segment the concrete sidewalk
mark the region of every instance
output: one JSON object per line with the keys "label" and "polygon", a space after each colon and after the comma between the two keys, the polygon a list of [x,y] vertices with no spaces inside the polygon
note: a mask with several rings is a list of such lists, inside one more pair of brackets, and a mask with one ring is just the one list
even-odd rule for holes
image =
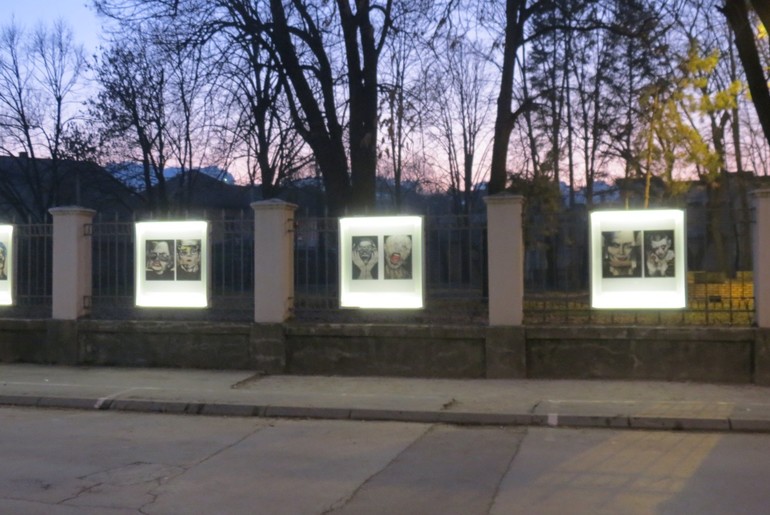
{"label": "concrete sidewalk", "polygon": [[641,429],[770,432],[770,388],[751,385],[725,385],[659,382],[544,380],[460,380],[368,377],[262,376],[245,371],[221,371],[177,369],[82,368],[15,364],[0,364],[0,405],[133,411],[231,416],[287,417],[496,425],[520,425]]}

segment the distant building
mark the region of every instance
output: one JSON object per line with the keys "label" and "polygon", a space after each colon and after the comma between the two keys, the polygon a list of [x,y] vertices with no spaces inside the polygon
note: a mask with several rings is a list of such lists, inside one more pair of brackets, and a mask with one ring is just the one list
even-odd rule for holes
{"label": "distant building", "polygon": [[16,156],[0,156],[0,218],[6,221],[34,221],[41,222],[49,219],[48,210],[52,207],[77,205],[93,209],[105,216],[123,218],[130,217],[135,196],[129,189],[100,166],[90,162],[80,162],[71,160],[33,159],[23,153]]}
{"label": "distant building", "polygon": [[[219,211],[238,213],[249,209],[251,203],[259,197],[259,189],[248,186],[242,186],[228,183],[204,173],[195,171],[182,174],[178,174],[165,181],[165,192],[171,212],[187,212]],[[148,211],[146,200],[148,192],[144,190],[141,194],[141,200],[135,203],[136,212]]]}

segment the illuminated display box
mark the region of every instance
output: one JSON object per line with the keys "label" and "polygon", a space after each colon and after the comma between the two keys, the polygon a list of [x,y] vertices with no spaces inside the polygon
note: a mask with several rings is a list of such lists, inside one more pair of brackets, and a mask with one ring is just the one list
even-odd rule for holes
{"label": "illuminated display box", "polygon": [[143,307],[168,307],[201,308],[208,306],[209,277],[208,224],[204,221],[173,221],[169,222],[141,222],[135,224],[135,261],[136,305]]}
{"label": "illuminated display box", "polygon": [[341,218],[339,222],[340,248],[340,307],[398,309],[416,309],[423,308],[424,277],[423,273],[424,265],[422,218],[415,216],[397,216],[393,217],[359,217]]}
{"label": "illuminated display box", "polygon": [[592,307],[603,309],[674,309],[686,307],[686,243],[684,210],[653,210],[600,211],[592,212],[590,220],[590,267]]}
{"label": "illuminated display box", "polygon": [[14,301],[15,273],[14,267],[15,259],[13,235],[14,225],[0,225],[0,305],[12,305]]}

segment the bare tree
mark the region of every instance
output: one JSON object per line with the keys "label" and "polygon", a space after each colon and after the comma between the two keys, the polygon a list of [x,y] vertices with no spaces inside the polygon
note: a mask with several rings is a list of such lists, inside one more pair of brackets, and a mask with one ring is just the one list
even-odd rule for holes
{"label": "bare tree", "polygon": [[[260,184],[262,198],[271,198],[278,195],[283,185],[297,175],[307,166],[311,157],[304,143],[291,122],[291,115],[284,84],[274,65],[269,44],[262,37],[261,33],[224,30],[215,41],[216,47],[213,52],[225,57],[217,64],[218,72],[216,82],[226,93],[220,96],[217,104],[226,114],[222,122],[230,144],[230,159],[235,163],[244,164],[250,185]],[[232,9],[231,16],[238,21],[238,26],[247,26],[251,11]]]}
{"label": "bare tree", "polygon": [[396,210],[401,211],[404,195],[403,186],[409,170],[422,158],[424,115],[426,109],[424,92],[426,88],[423,72],[426,67],[425,59],[427,44],[423,31],[430,27],[432,19],[432,2],[399,2],[394,5],[394,25],[393,36],[386,44],[380,83],[381,95],[380,116],[382,153],[386,157],[380,160],[381,176],[393,178],[393,202]]}
{"label": "bare tree", "polygon": [[[543,183],[547,180],[551,180],[557,189],[561,176],[561,164],[564,155],[570,156],[571,148],[565,148],[565,133],[570,137],[572,128],[568,118],[571,114],[569,102],[569,72],[571,64],[570,31],[566,31],[567,37],[560,31],[548,30],[540,37],[530,42],[525,69],[523,58],[520,68],[527,82],[521,81],[522,92],[536,91],[535,101],[527,95],[514,92],[514,97],[520,105],[532,104],[532,108],[524,110],[522,114],[527,121],[528,137],[531,142],[530,149],[538,164],[533,170],[533,179]],[[533,15],[532,27],[554,26],[557,22],[558,13],[554,10],[549,10],[539,15]],[[575,181],[570,174],[570,188]],[[541,148],[543,155],[538,155]]]}
{"label": "bare tree", "polygon": [[[357,2],[355,13],[348,1],[338,0],[334,10],[320,9],[300,0],[289,1],[288,12],[282,0],[270,0],[273,31],[271,35],[282,73],[295,101],[293,112],[295,124],[313,151],[322,174],[333,214],[338,213],[349,207],[358,212],[365,212],[374,207],[377,153],[378,95],[378,66],[380,53],[390,30],[392,0],[386,0],[381,4],[365,0]],[[350,167],[347,160],[344,131],[337,108],[337,78],[334,69],[334,51],[340,51],[344,57],[343,66],[349,112],[347,135]],[[334,42],[333,34],[326,34],[327,20],[337,20],[342,39]],[[373,23],[377,16],[381,19],[378,27]],[[336,50],[326,43],[330,38]]]}
{"label": "bare tree", "polygon": [[118,147],[111,156],[128,163],[139,162],[141,166],[140,183],[146,193],[149,210],[168,211],[170,204],[166,190],[165,171],[168,159],[166,101],[167,74],[165,63],[152,55],[153,47],[144,34],[136,30],[132,41],[124,38],[105,51],[96,69],[96,77],[101,89],[92,104],[92,116],[103,124],[106,136]]}
{"label": "bare tree", "polygon": [[[12,22],[0,28],[0,147],[5,153],[19,156],[14,162],[20,174],[6,175],[0,180],[0,195],[16,212],[35,220],[45,220],[48,216],[48,208],[57,205],[62,174],[60,165],[63,134],[78,116],[77,108],[72,105],[74,92],[84,72],[85,60],[82,47],[75,43],[71,29],[61,21],[55,22],[51,28],[40,26],[32,33],[25,33],[21,27]],[[40,161],[41,157],[48,160],[43,168]]]}
{"label": "bare tree", "polygon": [[[580,142],[578,153],[584,169],[583,180],[585,188],[586,203],[591,206],[594,200],[594,186],[595,182],[608,176],[607,164],[612,157],[609,149],[612,132],[618,124],[620,112],[611,100],[614,94],[610,87],[610,76],[618,73],[619,69],[615,62],[616,54],[614,50],[615,37],[608,31],[576,32],[574,46],[579,52],[572,51],[570,57],[570,66],[575,85],[574,90],[575,95],[574,104],[577,115],[575,124],[568,124],[570,132],[574,131]],[[610,23],[617,23],[617,11],[608,13]],[[574,205],[574,185],[570,184],[570,205]],[[587,16],[599,16],[590,11]],[[571,162],[570,169],[575,165]]]}
{"label": "bare tree", "polygon": [[331,211],[339,214],[350,208],[364,213],[375,205],[375,182],[377,158],[378,94],[378,68],[381,51],[390,31],[392,0],[360,0],[353,5],[345,0],[319,3],[304,0],[251,2],[246,0],[220,0],[202,3],[191,0],[182,0],[171,3],[160,0],[99,0],[95,2],[101,12],[123,19],[144,20],[154,18],[187,25],[194,38],[205,39],[222,30],[230,30],[243,37],[256,37],[269,49],[271,60],[280,76],[295,127],[311,149],[322,174]]}
{"label": "bare tree", "polygon": [[500,91],[497,101],[489,184],[488,190],[491,195],[503,191],[506,185],[508,152],[511,134],[520,115],[529,108],[530,99],[526,99],[514,109],[513,105],[514,93],[514,81],[520,54],[526,42],[526,34],[525,30],[529,21],[534,14],[548,6],[548,2],[541,0],[506,0],[504,14],[497,19],[505,19],[502,42],[497,44],[503,51],[500,80]]}
{"label": "bare tree", "polygon": [[434,136],[444,154],[450,178],[450,193],[453,199],[454,212],[469,215],[472,205],[473,192],[481,177],[478,155],[481,137],[486,126],[486,118],[489,110],[491,94],[487,68],[489,60],[478,52],[469,41],[459,34],[450,35],[435,44],[434,66],[429,75],[431,87],[427,90],[433,101],[428,107],[433,114]]}

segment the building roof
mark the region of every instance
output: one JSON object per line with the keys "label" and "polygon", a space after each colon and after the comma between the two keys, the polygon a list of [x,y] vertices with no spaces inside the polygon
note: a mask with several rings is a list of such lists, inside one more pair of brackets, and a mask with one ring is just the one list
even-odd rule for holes
{"label": "building roof", "polygon": [[69,160],[54,160],[46,158],[29,158],[24,153],[16,156],[6,155],[0,157],[0,217],[10,220],[27,220],[42,221],[49,218],[48,210],[52,207],[77,205],[93,209],[104,215],[121,217],[130,216],[133,193],[126,187],[101,167],[94,163]]}

